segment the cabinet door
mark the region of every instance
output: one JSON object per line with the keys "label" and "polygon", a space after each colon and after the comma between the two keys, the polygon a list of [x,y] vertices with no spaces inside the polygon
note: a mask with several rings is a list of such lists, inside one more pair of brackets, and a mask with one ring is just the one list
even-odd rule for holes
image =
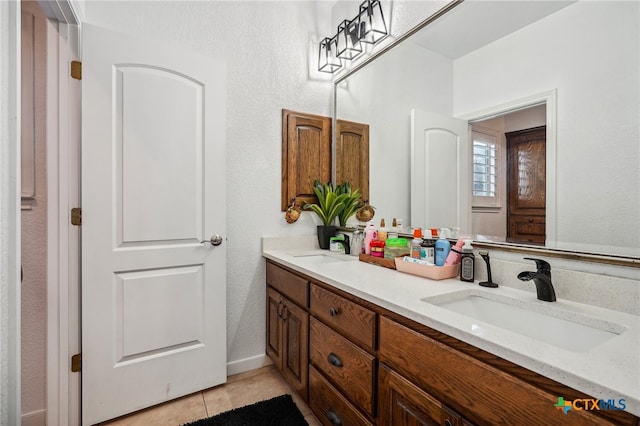
{"label": "cabinet door", "polygon": [[383,364],[380,364],[379,373],[379,413],[378,426],[397,426],[440,425],[442,418],[442,406],[437,400]]}
{"label": "cabinet door", "polygon": [[283,355],[282,350],[282,326],[281,313],[284,308],[284,303],[280,294],[275,291],[271,288],[267,286],[266,330],[267,328],[266,341],[266,353],[273,361],[277,369],[282,370],[282,359]]}
{"label": "cabinet door", "polygon": [[303,398],[306,402],[308,396],[308,326],[309,320],[308,313],[300,308],[290,301],[283,297],[285,305],[282,312],[283,326],[282,330],[283,344],[282,374],[289,383]]}
{"label": "cabinet door", "polygon": [[360,189],[363,200],[369,200],[369,125],[365,124],[346,121],[338,119],[336,122],[336,154],[335,158],[336,178],[336,183],[341,184],[345,182],[350,182],[353,189]]}

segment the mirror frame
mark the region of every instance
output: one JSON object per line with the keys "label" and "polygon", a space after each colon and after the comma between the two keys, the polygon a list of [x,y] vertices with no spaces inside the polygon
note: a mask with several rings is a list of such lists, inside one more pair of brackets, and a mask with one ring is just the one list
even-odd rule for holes
{"label": "mirror frame", "polygon": [[[640,269],[640,257],[625,256],[602,253],[594,253],[551,248],[532,246],[522,244],[501,242],[490,242],[474,240],[473,244],[474,248],[491,249],[526,254],[530,254],[588,262],[635,268]],[[390,50],[464,2],[466,0],[454,0],[449,3],[385,46],[378,51],[371,53],[369,57],[364,58],[351,69],[333,81],[334,86],[333,95],[333,125],[335,129],[337,118],[337,93],[338,85],[385,53]],[[335,158],[335,150],[336,142],[334,133],[333,139],[332,158]],[[335,163],[332,172],[335,177]],[[351,230],[347,227],[342,230]]]}

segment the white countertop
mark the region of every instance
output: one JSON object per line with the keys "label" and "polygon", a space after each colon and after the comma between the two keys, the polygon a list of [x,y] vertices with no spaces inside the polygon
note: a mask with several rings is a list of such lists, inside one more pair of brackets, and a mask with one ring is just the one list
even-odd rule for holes
{"label": "white countertop", "polygon": [[[617,401],[624,399],[627,411],[640,417],[640,316],[633,315],[562,299],[551,303],[537,300],[535,294],[504,286],[494,289],[482,288],[477,283],[468,283],[455,279],[435,281],[358,261],[358,257],[331,253],[327,251],[313,248],[313,240],[297,237],[288,244],[286,240],[263,238],[263,256],[323,282],[465,342],[596,398]],[[420,299],[446,296],[460,291],[503,296],[523,301],[540,309],[559,309],[570,316],[591,318],[621,326],[621,334],[586,351],[578,352],[567,350],[485,323],[426,302]],[[337,256],[343,260],[324,262],[316,256],[314,261],[314,254]]]}

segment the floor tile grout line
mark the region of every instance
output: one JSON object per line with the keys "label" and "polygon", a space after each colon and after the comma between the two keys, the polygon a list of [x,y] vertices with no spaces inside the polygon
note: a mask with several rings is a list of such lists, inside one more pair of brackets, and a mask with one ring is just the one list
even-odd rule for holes
{"label": "floor tile grout line", "polygon": [[201,396],[205,411],[205,418],[208,418],[209,416],[208,410],[204,394],[204,392],[200,392],[200,396]]}

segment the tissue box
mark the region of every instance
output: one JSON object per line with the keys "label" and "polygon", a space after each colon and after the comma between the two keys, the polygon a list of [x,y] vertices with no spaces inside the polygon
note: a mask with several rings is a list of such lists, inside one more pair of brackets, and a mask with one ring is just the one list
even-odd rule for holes
{"label": "tissue box", "polygon": [[399,271],[435,280],[440,280],[457,277],[459,274],[460,264],[445,266],[433,266],[417,264],[418,263],[405,262],[402,257],[395,259],[396,269]]}

